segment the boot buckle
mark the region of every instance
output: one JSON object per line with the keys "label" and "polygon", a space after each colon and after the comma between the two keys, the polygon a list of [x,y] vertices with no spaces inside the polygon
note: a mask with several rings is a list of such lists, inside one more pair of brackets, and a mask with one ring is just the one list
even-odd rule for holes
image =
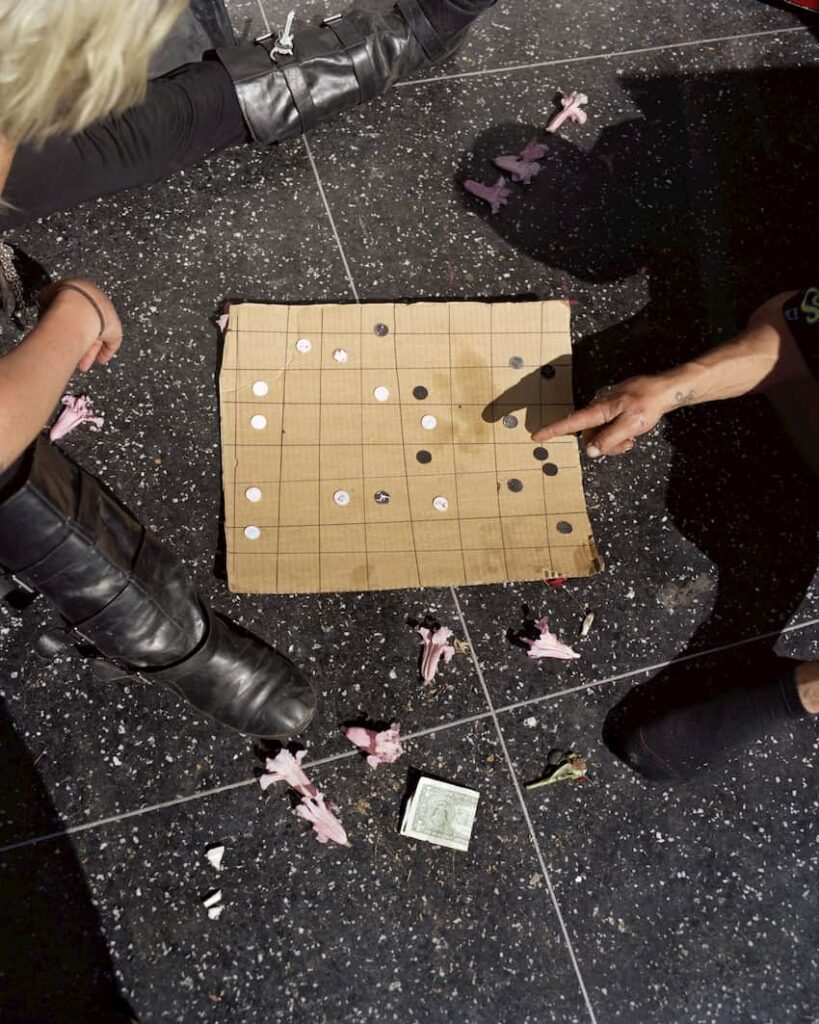
{"label": "boot buckle", "polygon": [[35,588],[31,587],[12,573],[2,573],[0,576],[0,599],[13,594],[15,591],[19,591],[28,596],[36,596],[38,592]]}
{"label": "boot buckle", "polygon": [[273,45],[268,51],[272,61],[275,61],[276,56],[293,56],[294,35],[292,29],[295,11],[291,10],[287,16],[283,31],[277,35],[272,30],[265,18],[267,32],[263,35],[256,38],[254,42],[259,43],[272,39],[276,40]]}
{"label": "boot buckle", "polygon": [[282,32],[277,38],[275,44],[270,53],[287,56],[292,56],[294,51],[293,47],[294,39],[292,28],[295,15],[295,11],[291,10],[288,14],[286,19],[285,26]]}

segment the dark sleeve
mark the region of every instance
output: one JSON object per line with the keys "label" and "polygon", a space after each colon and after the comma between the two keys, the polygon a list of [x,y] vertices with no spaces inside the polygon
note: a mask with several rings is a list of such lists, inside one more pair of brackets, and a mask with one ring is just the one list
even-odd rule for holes
{"label": "dark sleeve", "polygon": [[798,295],[786,301],[783,306],[783,313],[789,328],[802,353],[803,357],[814,377],[819,381],[819,287],[809,287]]}

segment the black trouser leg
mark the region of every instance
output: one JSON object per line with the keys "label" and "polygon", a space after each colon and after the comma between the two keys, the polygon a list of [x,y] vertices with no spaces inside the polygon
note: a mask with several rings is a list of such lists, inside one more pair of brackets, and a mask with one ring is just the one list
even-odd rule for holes
{"label": "black trouser leg", "polygon": [[3,198],[14,208],[0,211],[0,230],[18,226],[32,219],[91,199],[155,181],[193,164],[214,151],[250,140],[231,79],[220,62],[208,61],[189,65],[149,84],[147,99],[141,104],[95,125],[72,137],[60,136],[48,140],[42,147],[24,145],[15,156]]}

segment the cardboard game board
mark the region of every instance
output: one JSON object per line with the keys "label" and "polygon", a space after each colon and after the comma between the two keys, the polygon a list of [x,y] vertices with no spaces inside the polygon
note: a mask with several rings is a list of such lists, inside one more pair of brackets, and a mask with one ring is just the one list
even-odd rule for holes
{"label": "cardboard game board", "polygon": [[563,301],[527,301],[293,306],[246,303],[230,307],[220,381],[225,522],[229,587],[234,592],[298,593],[474,584],[590,575],[602,569],[586,512],[576,438],[567,435],[542,446],[532,442],[529,433],[572,409],[570,309]]}

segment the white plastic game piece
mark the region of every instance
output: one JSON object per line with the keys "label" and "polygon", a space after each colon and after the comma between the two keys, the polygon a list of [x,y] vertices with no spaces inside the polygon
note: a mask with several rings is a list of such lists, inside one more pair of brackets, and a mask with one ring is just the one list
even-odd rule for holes
{"label": "white plastic game piece", "polygon": [[442,512],[447,510],[449,506],[448,500],[443,496],[436,496],[433,500],[433,506],[437,511]]}
{"label": "white plastic game piece", "polygon": [[250,421],[252,429],[259,430],[265,429],[267,425],[267,420],[265,416],[261,414],[257,414],[252,416]]}
{"label": "white plastic game piece", "polygon": [[251,525],[244,528],[244,536],[249,540],[257,540],[261,535],[261,531],[259,527]]}
{"label": "white plastic game piece", "polygon": [[217,844],[207,848],[206,853],[206,857],[209,862],[217,871],[221,871],[222,860],[225,852],[225,846],[221,844]]}
{"label": "white plastic game piece", "polygon": [[345,363],[348,359],[348,354],[346,350],[340,348],[333,351],[333,359],[338,363]]}
{"label": "white plastic game piece", "polygon": [[252,386],[252,391],[255,396],[259,397],[263,397],[267,395],[269,391],[268,383],[262,380],[256,380]]}
{"label": "white plastic game piece", "polygon": [[309,339],[305,338],[301,338],[296,341],[296,349],[301,353],[309,353],[312,348],[312,343]]}
{"label": "white plastic game piece", "polygon": [[333,494],[333,499],[336,504],[340,506],[347,506],[350,502],[350,497],[349,493],[343,490],[338,490]]}
{"label": "white plastic game piece", "polygon": [[433,430],[437,425],[437,420],[435,416],[431,415],[426,415],[422,417],[421,422],[422,427],[427,430]]}
{"label": "white plastic game piece", "polygon": [[262,492],[260,488],[253,486],[246,488],[245,495],[247,500],[254,503],[259,502],[262,498]]}
{"label": "white plastic game piece", "polygon": [[383,402],[388,400],[390,396],[390,392],[388,387],[382,385],[375,388],[373,394],[376,400],[380,402]]}

